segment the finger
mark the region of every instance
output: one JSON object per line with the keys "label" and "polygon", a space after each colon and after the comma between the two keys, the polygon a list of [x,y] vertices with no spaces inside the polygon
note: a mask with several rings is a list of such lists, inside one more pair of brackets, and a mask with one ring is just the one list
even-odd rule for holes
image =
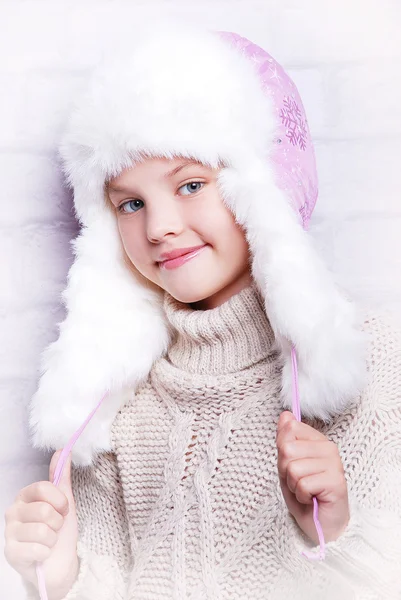
{"label": "finger", "polygon": [[305,459],[324,459],[328,463],[336,464],[341,462],[340,461],[338,450],[335,444],[325,439],[326,440],[310,441],[300,440],[285,442],[278,451],[278,458],[277,463],[280,476],[285,477],[288,465],[291,461]]}
{"label": "finger", "polygon": [[29,542],[38,543],[51,548],[56,544],[58,537],[54,531],[44,523],[15,523],[12,534],[14,539],[18,542]]}
{"label": "finger", "polygon": [[29,503],[20,503],[16,506],[15,515],[15,520],[19,521],[22,523],[45,523],[56,532],[60,530],[64,522],[64,517],[58,512],[55,509],[52,505],[46,502],[33,502]]}
{"label": "finger", "polygon": [[36,543],[26,543],[13,540],[7,543],[5,550],[5,556],[9,563],[13,565],[21,564],[22,565],[30,565],[35,562],[42,562],[49,558],[51,551],[49,547]]}
{"label": "finger", "polygon": [[299,422],[295,419],[291,420],[288,419],[277,431],[276,442],[277,447],[280,448],[285,441],[306,440],[312,441],[327,440],[326,436],[305,423]]}
{"label": "finger", "polygon": [[346,485],[343,478],[338,473],[335,477],[331,472],[325,471],[325,472],[307,476],[302,478],[299,480],[294,493],[298,501],[303,504],[311,504],[315,495],[319,501],[328,502],[336,502],[343,495],[338,492],[342,490],[346,491]]}
{"label": "finger", "polygon": [[295,439],[326,439],[326,437],[320,432],[309,425],[305,423],[297,421],[294,416],[287,412],[288,413],[282,413],[282,415],[291,415],[292,418],[286,416],[282,418],[280,417],[277,429],[277,439],[284,434],[291,436]]}
{"label": "finger", "polygon": [[294,460],[290,462],[287,467],[286,472],[282,477],[285,478],[287,486],[292,493],[295,493],[298,484],[301,479],[308,476],[323,473],[328,470],[328,465],[326,460],[322,459],[317,459],[308,459]]}
{"label": "finger", "polygon": [[49,481],[40,481],[29,485],[21,490],[16,498],[16,502],[23,502],[27,503],[34,502],[46,502],[52,505],[57,512],[64,516],[68,513],[68,501],[66,495]]}
{"label": "finger", "polygon": [[277,438],[279,433],[282,429],[286,423],[290,422],[296,419],[295,415],[289,411],[285,411],[280,414],[277,426],[276,435],[276,441],[277,443]]}
{"label": "finger", "polygon": [[[333,468],[332,462],[331,462],[329,457],[322,452],[308,452],[306,448],[304,453],[291,452],[291,448],[286,452],[287,447],[284,445],[284,451],[280,453],[277,463],[278,474],[282,478],[286,478],[289,467],[292,463],[306,461],[311,460],[318,461],[322,461],[326,465],[326,469],[331,466]],[[287,446],[294,446],[294,443],[292,443]],[[315,442],[314,445],[323,443],[319,443]]]}

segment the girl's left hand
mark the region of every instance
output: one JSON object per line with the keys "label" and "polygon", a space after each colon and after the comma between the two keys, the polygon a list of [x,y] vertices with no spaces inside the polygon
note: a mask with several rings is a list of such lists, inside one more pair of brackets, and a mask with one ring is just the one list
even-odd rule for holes
{"label": "girl's left hand", "polygon": [[318,517],[323,530],[325,542],[334,541],[343,533],[350,519],[347,484],[341,459],[336,444],[327,439],[324,435],[305,423],[298,422],[292,412],[286,411],[281,414],[278,423],[276,441],[278,452],[278,470],[282,492],[289,511],[293,516],[301,529],[315,544],[319,543],[317,532],[313,519],[313,495],[318,499]]}

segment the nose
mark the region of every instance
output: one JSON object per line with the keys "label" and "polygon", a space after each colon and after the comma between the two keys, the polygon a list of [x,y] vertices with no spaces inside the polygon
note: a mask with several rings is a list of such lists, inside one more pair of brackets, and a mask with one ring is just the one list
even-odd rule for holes
{"label": "nose", "polygon": [[158,202],[156,206],[148,207],[146,214],[146,229],[149,242],[154,243],[159,243],[167,237],[176,236],[180,234],[184,228],[183,218],[180,210],[175,201],[167,198],[160,198],[160,202]]}

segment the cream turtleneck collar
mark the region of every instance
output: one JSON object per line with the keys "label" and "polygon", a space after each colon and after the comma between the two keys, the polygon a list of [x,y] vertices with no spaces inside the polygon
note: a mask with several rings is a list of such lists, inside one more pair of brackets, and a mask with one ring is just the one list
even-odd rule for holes
{"label": "cream turtleneck collar", "polygon": [[273,360],[277,357],[274,346],[275,336],[265,312],[263,300],[254,282],[216,308],[208,310],[196,310],[187,305],[176,300],[166,292],[164,299],[164,307],[168,323],[172,328],[174,336],[166,357],[174,366],[187,372],[203,374],[221,374],[239,371],[269,357]]}

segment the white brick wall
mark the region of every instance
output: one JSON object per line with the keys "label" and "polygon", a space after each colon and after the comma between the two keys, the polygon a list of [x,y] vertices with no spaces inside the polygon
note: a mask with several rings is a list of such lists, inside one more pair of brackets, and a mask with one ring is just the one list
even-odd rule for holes
{"label": "white brick wall", "polygon": [[[356,297],[377,306],[384,304],[401,313],[401,204],[399,179],[401,151],[401,97],[400,4],[396,1],[259,0],[205,0],[198,2],[151,0],[2,0],[0,7],[0,189],[1,199],[0,226],[0,454],[1,476],[0,511],[2,515],[20,488],[47,475],[48,456],[33,451],[28,442],[26,405],[35,389],[40,350],[57,335],[56,325],[64,315],[58,300],[71,260],[69,241],[76,233],[70,195],[63,189],[55,148],[72,96],[99,55],[103,44],[117,36],[133,36],[141,19],[156,19],[163,14],[194,19],[213,29],[236,31],[265,47],[286,68],[298,86],[304,102],[316,148],[320,181],[320,197],[312,230],[329,264]],[[0,559],[1,598],[23,599],[18,576]]]}

